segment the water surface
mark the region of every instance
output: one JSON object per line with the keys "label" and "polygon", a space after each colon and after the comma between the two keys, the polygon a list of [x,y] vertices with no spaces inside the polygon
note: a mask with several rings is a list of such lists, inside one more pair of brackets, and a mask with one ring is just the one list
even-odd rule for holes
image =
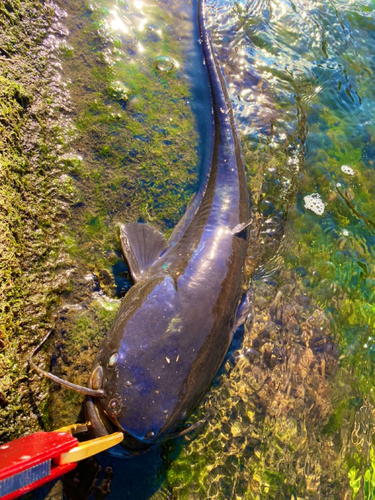
{"label": "water surface", "polygon": [[[246,285],[253,293],[253,308],[216,381],[194,418],[209,414],[207,424],[190,437],[169,444],[147,456],[127,462],[104,457],[101,464],[115,468],[110,498],[243,499],[288,498],[310,499],[373,498],[375,491],[373,435],[375,413],[373,387],[375,361],[374,250],[375,237],[374,118],[374,5],[372,1],[211,1],[207,2],[208,18],[219,59],[225,73],[241,138],[252,198],[253,221],[248,256]],[[99,0],[84,3],[67,0],[60,4],[66,12],[67,37],[64,63],[76,114],[75,158],[71,160],[77,199],[69,232],[74,271],[61,319],[62,352],[67,359],[72,356],[72,342],[82,345],[83,380],[99,342],[109,326],[120,297],[130,286],[117,244],[116,223],[138,219],[153,223],[168,234],[181,216],[188,200],[196,189],[204,163],[209,124],[206,80],[200,64],[194,10],[190,3]],[[50,408],[66,408],[69,397],[57,390]],[[72,364],[62,359],[55,369],[68,371]],[[63,411],[54,411],[55,424],[60,422]]]}

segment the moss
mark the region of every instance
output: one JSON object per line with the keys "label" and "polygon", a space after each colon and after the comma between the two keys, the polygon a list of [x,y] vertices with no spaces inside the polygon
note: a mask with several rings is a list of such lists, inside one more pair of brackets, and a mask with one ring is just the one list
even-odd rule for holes
{"label": "moss", "polygon": [[[254,219],[249,246],[248,277],[261,264],[252,286],[254,299],[251,323],[246,324],[243,346],[229,357],[220,378],[195,417],[208,416],[205,427],[185,439],[183,448],[166,447],[164,457],[169,464],[165,486],[159,493],[160,498],[311,498],[372,498],[374,489],[373,420],[374,416],[373,385],[375,361],[372,333],[375,324],[373,243],[374,213],[373,159],[363,151],[372,148],[374,133],[368,125],[353,130],[353,122],[322,93],[314,101],[314,110],[300,98],[311,90],[312,82],[297,78],[277,64],[271,70],[275,82],[263,91],[272,95],[274,110],[283,116],[273,123],[281,137],[282,121],[289,122],[284,146],[275,148],[275,140],[243,139],[243,152],[252,186]],[[7,132],[1,134],[0,149],[4,178],[0,178],[0,247],[5,264],[1,270],[2,334],[0,405],[4,424],[3,438],[38,427],[36,414],[27,403],[29,383],[26,360],[32,345],[49,323],[58,290],[62,290],[52,357],[52,371],[77,383],[85,384],[98,345],[109,329],[119,303],[113,269],[120,261],[117,224],[135,219],[151,222],[168,235],[181,216],[197,180],[196,134],[191,111],[189,85],[177,65],[170,73],[159,72],[154,62],[162,54],[184,65],[184,47],[170,24],[172,14],[159,5],[146,8],[151,25],[127,38],[112,31],[106,21],[112,13],[104,0],[101,7],[69,1],[70,38],[60,49],[74,107],[74,126],[66,130],[76,152],[57,156],[56,149],[65,143],[57,122],[47,123],[48,110],[55,105],[55,97],[37,89],[46,72],[46,56],[29,57],[30,44],[36,55],[53,17],[48,6],[12,0],[0,12],[4,35],[1,39],[0,52],[6,63],[0,78],[0,116]],[[47,389],[43,384],[37,404],[40,420],[55,427],[79,418],[82,396],[54,386],[48,404]],[[343,84],[340,96],[348,106],[371,91],[373,70],[361,61],[343,54],[343,61],[365,76],[357,82]],[[319,191],[327,205],[321,218],[306,209],[303,196]],[[275,52],[263,29],[251,42],[269,48],[268,59]],[[357,11],[352,20],[356,27],[371,27],[372,20],[361,18]],[[345,177],[340,167],[345,163],[354,166],[355,177]],[[276,86],[294,89],[289,100],[279,96]],[[72,219],[66,228],[67,205],[71,203]],[[143,55],[136,52],[137,43],[148,48]],[[25,415],[32,415],[26,426],[18,426]],[[373,44],[361,42],[363,51],[370,51]],[[79,31],[73,21],[78,17],[83,21]],[[158,36],[153,25],[162,27],[163,37]],[[309,60],[317,56],[313,51],[305,57]],[[305,149],[307,124],[310,130]],[[24,139],[30,129],[32,140]],[[62,170],[70,177],[61,179]]]}
{"label": "moss", "polygon": [[[57,327],[58,331],[62,331],[62,326],[67,333],[56,336],[55,348],[53,354],[53,371],[61,377],[82,385],[86,385],[93,358],[96,354],[100,342],[110,328],[119,305],[119,301],[109,299],[103,294],[93,294],[88,291],[86,299],[81,301],[81,310],[72,310],[66,309],[60,319],[64,324],[58,323]],[[55,386],[52,391],[49,403],[49,409],[53,426],[55,428],[70,424],[80,419],[81,406],[84,397],[80,394]],[[88,285],[91,289],[95,287],[95,277]],[[70,295],[77,291],[72,290]],[[82,283],[80,287],[82,291]]]}
{"label": "moss", "polygon": [[[136,32],[137,42],[148,48],[143,54],[134,55],[135,46],[132,40],[120,39],[109,27],[110,8],[84,7],[81,2],[70,2],[67,26],[71,34],[66,42],[71,49],[68,54],[63,51],[64,74],[68,75],[71,82],[69,89],[75,111],[75,137],[72,145],[77,152],[63,161],[71,177],[73,203],[71,220],[64,235],[64,244],[72,259],[74,270],[62,299],[62,311],[59,315],[55,340],[57,361],[52,370],[70,379],[78,379],[85,384],[99,342],[108,331],[117,306],[116,291],[121,285],[115,284],[126,279],[122,276],[114,276],[112,269],[119,262],[121,253],[118,235],[118,223],[140,220],[154,224],[167,235],[183,214],[186,205],[196,187],[197,177],[197,137],[194,118],[188,102],[191,96],[188,81],[177,67],[165,76],[155,69],[154,58],[164,51],[182,64],[184,48],[175,33],[167,30],[161,39],[147,28],[142,32]],[[81,399],[55,388],[51,400],[52,423],[55,427],[63,423],[65,416],[79,415]],[[154,6],[150,11],[150,25],[164,27],[170,15],[162,6]],[[83,22],[79,31],[71,22],[78,15]],[[77,345],[80,353],[77,357]]]}
{"label": "moss", "polygon": [[40,341],[50,324],[51,313],[57,301],[57,293],[65,283],[63,268],[67,258],[61,246],[61,226],[68,213],[66,201],[69,197],[69,188],[62,176],[62,169],[58,162],[57,148],[63,151],[65,139],[62,131],[64,124],[63,90],[55,83],[56,74],[47,64],[45,56],[50,50],[43,45],[47,36],[53,32],[54,13],[51,7],[41,2],[20,2],[9,0],[0,9],[0,53],[1,59],[0,82],[0,254],[0,390],[2,401],[0,412],[0,441],[41,428],[48,398],[46,382],[29,373],[27,361],[31,348]]}

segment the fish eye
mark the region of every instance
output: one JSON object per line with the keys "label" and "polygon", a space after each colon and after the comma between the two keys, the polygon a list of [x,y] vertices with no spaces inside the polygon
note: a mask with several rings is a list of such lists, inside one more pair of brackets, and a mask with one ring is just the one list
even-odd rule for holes
{"label": "fish eye", "polygon": [[145,435],[146,439],[153,439],[155,437],[155,433],[154,429],[149,429],[146,433]]}
{"label": "fish eye", "polygon": [[92,373],[91,378],[91,386],[94,390],[98,390],[101,389],[102,385],[103,377],[103,370],[102,366],[98,365]]}
{"label": "fish eye", "polygon": [[110,400],[108,404],[109,408],[111,409],[114,414],[117,414],[120,410],[121,408],[121,404],[119,400],[115,398],[114,398]]}
{"label": "fish eye", "polygon": [[112,354],[108,361],[108,366],[111,367],[115,366],[117,362],[118,357],[118,353],[117,352]]}

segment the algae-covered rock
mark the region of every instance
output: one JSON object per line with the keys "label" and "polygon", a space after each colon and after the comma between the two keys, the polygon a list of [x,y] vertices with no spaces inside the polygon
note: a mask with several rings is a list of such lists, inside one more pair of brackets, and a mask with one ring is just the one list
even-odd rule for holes
{"label": "algae-covered rock", "polygon": [[40,428],[47,417],[48,386],[33,373],[29,373],[27,360],[32,349],[51,325],[51,314],[57,299],[57,293],[65,283],[64,268],[66,255],[61,245],[61,228],[69,214],[67,202],[69,197],[58,161],[58,156],[64,143],[63,129],[65,108],[63,90],[58,83],[57,74],[52,65],[54,60],[48,37],[52,35],[56,14],[50,5],[43,2],[19,2],[10,0],[2,4],[0,11],[0,264],[0,442]]}
{"label": "algae-covered rock", "polygon": [[121,82],[117,81],[113,81],[110,85],[108,89],[108,92],[109,96],[120,102],[124,102],[125,103],[129,100],[131,93],[131,91],[124,85]]}

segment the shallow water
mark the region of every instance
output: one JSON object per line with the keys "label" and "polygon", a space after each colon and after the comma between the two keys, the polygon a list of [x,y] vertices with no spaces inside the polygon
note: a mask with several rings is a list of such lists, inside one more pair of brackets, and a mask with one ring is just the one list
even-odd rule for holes
{"label": "shallow water", "polygon": [[[206,6],[214,43],[229,86],[251,189],[253,218],[247,268],[248,284],[253,294],[253,309],[218,378],[194,418],[209,414],[207,424],[191,436],[129,462],[102,456],[102,466],[114,466],[111,498],[263,499],[268,498],[373,498],[375,491],[375,461],[373,448],[375,340],[374,271],[375,209],[373,92],[375,16],[373,1],[209,1]],[[77,156],[68,157],[76,203],[68,236],[72,258],[72,280],[60,318],[59,358],[54,370],[77,375],[77,357],[83,383],[100,338],[104,335],[118,305],[118,297],[129,288],[117,241],[116,222],[138,220],[150,221],[168,234],[182,215],[184,207],[197,186],[205,162],[204,153],[209,128],[206,84],[199,66],[195,20],[191,3],[100,0],[84,3],[67,0],[59,4],[66,12],[66,45],[63,50],[65,72],[75,110],[76,135],[71,140]],[[55,390],[50,407],[54,427],[78,416],[80,402],[64,391]]]}

